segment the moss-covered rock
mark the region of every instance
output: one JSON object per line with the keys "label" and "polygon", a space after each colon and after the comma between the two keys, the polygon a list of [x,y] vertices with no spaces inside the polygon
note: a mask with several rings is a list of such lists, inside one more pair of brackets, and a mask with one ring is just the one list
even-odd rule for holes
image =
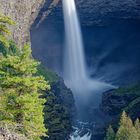
{"label": "moss-covered rock", "polygon": [[40,65],[38,69],[38,74],[40,74],[44,76],[50,83],[51,87],[51,90],[46,92],[43,97],[47,99],[44,110],[44,118],[45,118],[44,122],[46,126],[47,129],[48,127],[48,132],[49,138],[45,137],[44,140],[68,140],[68,138],[71,132],[72,128],[72,119],[75,113],[75,109],[74,100],[71,90],[66,87],[64,83],[63,79],[56,75],[55,73]]}
{"label": "moss-covered rock", "polygon": [[140,83],[132,85],[126,87],[118,88],[119,89],[109,91],[103,94],[101,107],[104,112],[112,116],[118,115],[124,110],[129,113],[130,116],[135,119],[138,118],[140,118],[140,109],[139,111],[140,103]]}

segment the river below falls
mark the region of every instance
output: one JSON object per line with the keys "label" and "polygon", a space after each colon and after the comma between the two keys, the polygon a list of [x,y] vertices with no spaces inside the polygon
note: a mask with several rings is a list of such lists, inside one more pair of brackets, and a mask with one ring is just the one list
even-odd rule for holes
{"label": "river below falls", "polygon": [[73,131],[71,135],[70,136],[70,140],[90,140],[91,138],[92,133],[90,128],[94,126],[92,123],[92,125],[87,122],[82,122],[78,121],[77,125],[73,126]]}

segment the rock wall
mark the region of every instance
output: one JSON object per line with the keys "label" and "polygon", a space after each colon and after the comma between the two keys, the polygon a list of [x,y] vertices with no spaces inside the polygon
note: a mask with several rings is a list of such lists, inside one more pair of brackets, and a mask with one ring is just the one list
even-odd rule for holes
{"label": "rock wall", "polygon": [[76,115],[76,108],[74,98],[71,90],[66,87],[62,78],[57,75],[52,71],[48,70],[47,68],[43,66],[39,66],[38,68],[38,72],[39,76],[40,74],[44,76],[46,80],[48,80],[50,84],[51,88],[51,90],[44,93],[43,98],[46,98],[47,100],[46,104],[45,102],[44,115],[44,121],[45,125],[48,130],[49,139],[48,137],[45,137],[41,140],[68,140],[71,132],[72,131],[72,127],[73,119]]}
{"label": "rock wall", "polygon": [[79,13],[82,23],[87,25],[98,24],[102,24],[109,18],[113,18],[115,17],[125,19],[133,18],[134,19],[140,19],[140,1],[138,0],[85,0],[76,0],[77,4],[77,8],[78,8],[80,15]]}
{"label": "rock wall", "polygon": [[140,109],[139,111],[140,103],[140,83],[136,83],[138,84],[128,85],[130,86],[121,87],[115,90],[111,90],[107,92],[104,93],[102,99],[101,107],[102,111],[111,116],[114,118],[120,115],[124,109],[131,117],[131,118],[135,120],[135,119],[140,118]]}
{"label": "rock wall", "polygon": [[29,41],[29,30],[31,25],[34,21],[36,17],[38,14],[39,10],[43,4],[44,4],[45,0],[0,0],[0,13],[7,15],[13,19],[16,23],[16,26],[11,28],[12,32],[12,35],[14,39],[15,39],[19,46],[21,46],[23,42]]}
{"label": "rock wall", "polygon": [[[76,0],[78,9],[80,12],[81,19],[84,24],[86,24],[90,25],[94,23],[98,23],[101,22],[101,18],[111,17],[115,16],[123,18],[140,18],[140,2],[137,0],[128,0],[124,1],[120,0],[116,1],[117,0],[86,0],[88,1],[82,0]],[[45,0],[0,0],[0,13],[2,13],[9,16],[17,22],[15,23],[17,23],[15,27],[11,29],[13,34],[14,39],[17,41],[18,45],[20,45],[24,42],[29,40],[29,30],[31,25],[38,14],[39,10],[41,7],[45,2]],[[50,5],[51,9],[54,5],[58,4],[59,0],[54,0]],[[45,17],[49,12],[46,12],[42,15]],[[61,5],[60,8],[62,9]],[[61,13],[60,16],[62,16]]]}

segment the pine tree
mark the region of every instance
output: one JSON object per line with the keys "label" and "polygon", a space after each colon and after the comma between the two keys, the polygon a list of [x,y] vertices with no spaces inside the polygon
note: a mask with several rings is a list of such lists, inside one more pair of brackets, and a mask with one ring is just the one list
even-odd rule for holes
{"label": "pine tree", "polygon": [[137,132],[134,126],[133,127],[133,123],[131,119],[130,120],[130,116],[129,118],[125,112],[123,112],[121,118],[120,122],[120,126],[117,132],[115,140],[139,140],[138,137]]}
{"label": "pine tree", "polygon": [[[0,23],[2,23],[0,27],[0,37],[2,36],[5,40],[4,42],[2,38],[1,40],[0,38],[0,42],[3,47],[4,48],[8,48],[4,51],[1,51],[0,60],[0,127],[5,127],[9,129],[11,131],[24,135],[30,140],[40,140],[40,137],[45,135],[46,131],[47,131],[44,126],[43,110],[44,104],[47,100],[40,98],[42,91],[51,88],[48,84],[44,79],[44,77],[40,76],[36,76],[38,62],[31,58],[31,50],[29,45],[28,44],[24,45],[23,50],[19,51],[15,44],[16,43],[11,42],[6,38],[5,33],[8,33],[6,25],[2,26],[6,23],[11,25],[13,23],[9,18],[3,17],[0,16]],[[8,42],[8,44],[6,43],[5,42]]]}
{"label": "pine tree", "polygon": [[37,140],[41,136],[46,132],[43,122],[43,105],[45,102],[45,100],[38,97],[42,94],[39,94],[41,90],[46,90],[44,89],[49,88],[49,86],[42,76],[35,76],[33,75],[37,72],[36,68],[38,64],[39,63],[30,58],[31,52],[28,45],[24,45],[21,55],[18,56],[14,55],[8,55],[7,57],[1,56],[0,61],[0,85],[1,89],[0,100],[0,106],[1,122],[5,123],[6,124],[14,124],[17,131],[21,133],[25,134],[31,139],[33,138]]}
{"label": "pine tree", "polygon": [[13,25],[16,23],[12,20],[10,20],[12,19],[8,17],[1,14],[0,15],[0,43],[1,47],[2,45],[6,47],[9,47],[9,42],[7,38],[7,35],[8,37],[11,33],[7,26],[8,25]]}
{"label": "pine tree", "polygon": [[115,140],[115,133],[111,125],[110,125],[107,131],[107,134],[105,140]]}
{"label": "pine tree", "polygon": [[140,140],[140,123],[139,119],[136,119],[135,124],[135,126],[139,140]]}

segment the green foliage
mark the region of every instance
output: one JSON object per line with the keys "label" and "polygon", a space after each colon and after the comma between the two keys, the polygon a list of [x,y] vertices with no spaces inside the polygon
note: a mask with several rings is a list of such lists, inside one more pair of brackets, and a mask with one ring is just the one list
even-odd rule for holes
{"label": "green foliage", "polygon": [[115,134],[113,129],[111,128],[113,127],[109,127],[108,130],[106,138],[106,140],[140,140],[140,123],[138,118],[135,122],[135,124],[133,124],[133,123],[129,116],[126,116],[128,115],[124,112],[123,111],[121,118],[118,130],[116,134]]}
{"label": "green foliage", "polygon": [[5,36],[1,35],[0,36],[0,43],[1,47],[2,45],[6,47],[7,49],[9,46],[9,41],[7,40]]}
{"label": "green foliage", "polygon": [[7,34],[9,36],[11,33],[7,26],[8,25],[13,25],[16,23],[8,17],[0,14],[0,47],[2,45],[7,48],[9,47],[9,40],[7,38]]}
{"label": "green foliage", "polygon": [[9,40],[8,43],[9,47],[7,49],[7,46],[6,48],[4,44],[0,44],[0,54],[1,52],[4,56],[11,55],[19,55],[20,52],[18,48],[17,47],[15,42],[11,40]]}
{"label": "green foliage", "polygon": [[[129,116],[130,116],[135,119],[138,117],[140,117],[138,114],[139,114],[138,111],[139,113],[140,97],[140,82],[137,82],[137,83],[127,86],[118,88],[118,89],[112,91],[112,95],[115,96],[115,97],[118,103],[119,100],[118,99],[122,100],[121,99],[125,101],[123,104],[119,104],[118,109],[118,111],[116,112],[121,113],[124,109],[127,113],[128,111]],[[111,106],[110,108],[112,108]]]}
{"label": "green foliage", "polygon": [[108,130],[107,131],[106,139],[104,140],[114,140],[115,138],[115,133],[112,127],[113,126],[109,126]]}
{"label": "green foliage", "polygon": [[3,24],[1,23],[11,25],[15,25],[15,22],[10,18],[4,15],[0,14],[0,23]]}
{"label": "green foliage", "polygon": [[15,130],[19,131],[27,136],[31,139],[33,138],[37,140],[40,136],[44,135],[46,131],[43,124],[43,105],[45,102],[45,100],[38,97],[41,95],[41,90],[44,90],[50,88],[49,86],[42,76],[34,76],[32,75],[36,73],[37,69],[36,68],[38,64],[39,63],[30,58],[30,52],[31,52],[28,45],[24,45],[22,52],[19,56],[7,55],[7,57],[1,56],[0,63],[0,85],[1,89],[0,100],[0,109],[1,119],[0,117],[1,122],[6,123],[14,124],[12,123],[14,123],[19,126]]}
{"label": "green foliage", "polygon": [[138,139],[140,140],[140,123],[139,119],[136,119],[135,123],[135,127],[138,135]]}
{"label": "green foliage", "polygon": [[122,96],[122,95],[126,94],[131,95],[129,94],[134,94],[140,96],[140,83],[139,83],[125,87],[121,87],[116,90],[115,89],[115,94]]}
{"label": "green foliage", "polygon": [[[137,105],[138,103],[140,103],[140,97],[138,97],[129,103],[128,106],[124,108],[124,110],[129,111],[129,114],[132,114],[133,110],[130,109],[133,109],[134,106]],[[130,111],[129,110],[130,110]]]}
{"label": "green foliage", "polygon": [[[51,88],[51,91],[49,91],[49,94],[45,94],[44,97],[45,98],[47,98],[47,101],[45,105],[46,105],[44,109],[44,120],[46,128],[48,128],[48,131],[49,139],[54,140],[58,140],[66,138],[68,133],[71,131],[71,124],[69,111],[67,106],[66,108],[66,105],[64,105],[63,100],[60,99],[62,95],[61,95],[63,93],[61,93],[57,96],[55,92],[56,88],[55,90],[52,86]],[[48,138],[46,137],[44,137],[43,140],[48,140]],[[60,90],[62,90],[61,88],[60,86]],[[67,95],[67,94],[65,95],[66,97]],[[70,105],[69,108],[71,107]],[[64,95],[62,96],[64,97]]]}
{"label": "green foliage", "polygon": [[[30,140],[40,140],[40,136],[45,136],[47,131],[44,126],[43,110],[46,100],[39,97],[42,95],[42,91],[51,88],[45,80],[43,76],[38,76],[36,75],[37,71],[37,66],[40,64],[31,58],[31,50],[29,45],[27,44],[24,45],[21,51],[20,52],[13,41],[8,41],[4,34],[7,33],[5,29],[7,28],[0,29],[0,30],[1,36],[5,38],[9,45],[8,49],[6,44],[0,40],[1,46],[4,48],[1,50],[0,61],[0,127],[5,127],[9,129],[11,131],[21,134],[25,136]],[[4,24],[6,23],[10,25],[14,24],[13,23],[11,19],[6,17],[1,17],[1,14],[0,17],[0,24]],[[0,26],[0,27],[4,27],[5,26]]]}
{"label": "green foliage", "polygon": [[44,79],[50,82],[51,83],[52,83],[58,80],[58,78],[57,74],[56,74],[42,65],[40,65],[42,64],[38,65],[37,70],[38,68],[37,75],[41,75],[46,78]]}
{"label": "green foliage", "polygon": [[71,122],[72,114],[69,113],[75,112],[74,107],[74,102],[72,94],[70,90],[66,88],[62,79],[53,72],[41,65],[39,65],[37,75],[42,75],[44,76],[46,80],[48,80],[51,86],[51,90],[47,91],[42,97],[47,99],[47,102],[45,103],[44,114],[44,122],[47,129],[48,127],[48,131],[49,139],[48,137],[44,137],[41,139],[45,140],[52,139],[50,140],[55,140],[66,139],[71,131],[72,121]]}
{"label": "green foliage", "polygon": [[120,122],[120,126],[116,135],[116,139],[114,140],[138,140],[137,133],[135,127],[134,128],[133,123],[131,119],[127,116],[125,112],[123,112],[122,115]]}

